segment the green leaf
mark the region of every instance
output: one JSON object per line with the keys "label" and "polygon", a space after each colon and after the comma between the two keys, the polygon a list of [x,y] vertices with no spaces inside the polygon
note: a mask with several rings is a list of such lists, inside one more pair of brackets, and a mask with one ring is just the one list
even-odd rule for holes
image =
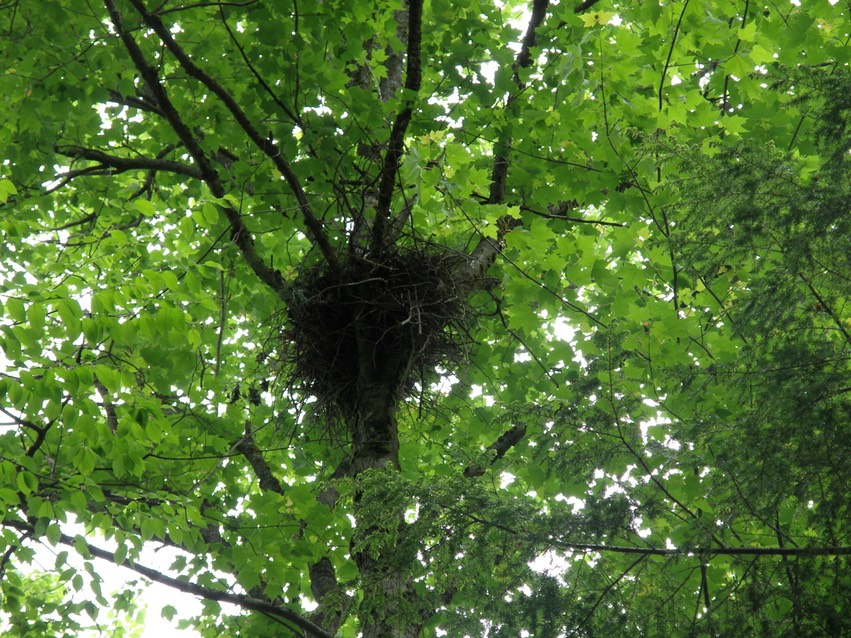
{"label": "green leaf", "polygon": [[18,192],[13,182],[7,179],[0,179],[0,204],[6,204],[11,196],[17,195]]}

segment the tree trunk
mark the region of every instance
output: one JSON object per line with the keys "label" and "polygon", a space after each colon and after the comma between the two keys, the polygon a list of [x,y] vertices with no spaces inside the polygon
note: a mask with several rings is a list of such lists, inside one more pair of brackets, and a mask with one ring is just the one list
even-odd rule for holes
{"label": "tree trunk", "polygon": [[[383,346],[381,337],[366,317],[359,329],[359,375],[356,404],[349,416],[349,427],[352,437],[352,469],[355,476],[370,469],[399,470],[399,441],[396,415],[401,398],[401,388],[408,373],[412,353],[395,351],[390,344]],[[368,550],[352,552],[360,572],[363,596],[360,615],[362,638],[414,638],[420,634],[422,627],[420,608],[412,587],[408,566],[399,564],[396,555],[396,545],[381,541],[388,524],[403,527],[403,510],[382,515],[384,529],[377,525],[364,503],[369,501],[369,495],[358,491],[355,495],[355,516],[358,526],[357,537],[369,539]]]}

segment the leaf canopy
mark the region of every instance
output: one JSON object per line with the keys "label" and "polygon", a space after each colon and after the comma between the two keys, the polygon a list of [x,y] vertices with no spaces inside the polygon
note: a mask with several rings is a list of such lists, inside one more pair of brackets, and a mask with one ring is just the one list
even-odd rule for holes
{"label": "leaf canopy", "polygon": [[[107,561],[208,601],[203,614],[185,620],[202,635],[413,636],[839,636],[848,631],[851,467],[849,133],[849,3],[643,2],[284,1],[200,2],[14,0],[1,6],[0,228],[4,249],[0,273],[0,481],[4,630],[21,626],[15,610],[58,609],[75,590],[94,616],[107,605],[94,565]],[[37,545],[55,548],[58,595],[22,578],[12,565],[30,563]],[[177,549],[173,565],[149,565],[150,547]],[[65,562],[76,551],[90,578]],[[221,602],[236,603],[240,613],[221,613]]]}

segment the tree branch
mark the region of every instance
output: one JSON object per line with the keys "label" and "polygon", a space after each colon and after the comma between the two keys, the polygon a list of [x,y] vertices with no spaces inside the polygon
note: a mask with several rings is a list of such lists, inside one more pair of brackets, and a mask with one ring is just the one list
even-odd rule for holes
{"label": "tree branch", "polygon": [[[521,48],[515,60],[513,67],[514,80],[519,90],[517,94],[508,98],[506,108],[510,106],[516,97],[525,87],[519,75],[519,69],[527,67],[531,64],[531,49],[536,43],[536,31],[546,16],[549,0],[534,0],[531,14],[527,29],[521,43]],[[502,204],[504,199],[509,164],[508,149],[511,143],[511,134],[504,134],[499,141],[502,151],[497,150],[494,156],[494,163],[492,172],[489,204]]]}
{"label": "tree branch", "polygon": [[[219,12],[222,23],[229,36],[230,40],[239,52],[246,66],[266,93],[290,120],[304,130],[306,128],[304,123],[299,115],[282,102],[258,71],[247,55],[244,48],[237,39],[235,35],[227,22],[223,7],[230,3],[210,3],[219,7]],[[252,0],[248,3],[234,3],[238,6],[243,6],[257,1]],[[162,15],[170,11],[161,11],[158,15]]]}
{"label": "tree branch", "polygon": [[245,426],[245,435],[235,444],[235,448],[245,457],[258,479],[260,487],[264,490],[271,491],[281,495],[284,494],[283,484],[275,477],[263,454],[254,441],[251,429],[250,422],[246,421]]}
{"label": "tree branch", "polygon": [[[285,620],[319,638],[334,638],[332,635],[292,610],[251,596],[226,592],[168,576],[159,571],[137,563],[117,562],[113,553],[83,541],[82,545],[91,556],[131,570],[153,581],[173,588],[183,592],[209,600],[234,604],[243,608],[264,613]],[[4,520],[0,524],[30,534],[34,533],[34,528],[29,524],[22,521]],[[59,543],[71,547],[79,547],[82,536],[72,537],[62,533],[59,538]]]}
{"label": "tree branch", "polygon": [[[527,427],[523,424],[519,424],[512,427],[500,436],[496,441],[486,448],[485,453],[491,452],[495,452],[490,461],[491,464],[504,457],[509,450],[520,442],[525,435]],[[464,470],[464,476],[470,478],[477,477],[483,475],[485,470],[479,463],[473,463]]]}
{"label": "tree branch", "polygon": [[[483,237],[472,251],[467,276],[468,280],[480,280],[493,263],[499,253],[504,235],[522,223],[511,216],[505,216],[498,221],[499,229],[497,239]],[[511,135],[503,132],[494,146],[494,156],[488,204],[504,204],[509,162],[508,151],[511,145]],[[549,0],[534,0],[531,16],[517,56],[514,65],[514,79],[520,90],[524,88],[517,69],[531,65],[531,49],[535,43],[537,29],[546,17]],[[514,97],[509,97],[506,108],[513,102]]]}
{"label": "tree branch", "polygon": [[106,174],[115,174],[133,170],[143,170],[159,172],[169,172],[183,175],[197,179],[203,179],[202,172],[197,167],[170,160],[160,158],[138,157],[121,157],[111,155],[99,150],[75,146],[68,146],[62,147],[58,146],[54,149],[61,155],[75,159],[85,159],[98,162],[99,166],[109,169]]}
{"label": "tree branch", "polygon": [[600,1],[598,0],[586,0],[577,5],[574,9],[574,13],[578,14],[583,12],[589,9],[595,5]]}
{"label": "tree branch", "polygon": [[405,106],[397,115],[392,128],[382,166],[378,190],[378,198],[371,242],[371,252],[380,253],[384,246],[386,228],[389,221],[392,198],[395,188],[396,176],[404,148],[404,137],[413,113],[415,98],[420,88],[422,76],[421,57],[423,0],[408,0],[408,31],[406,76],[404,87],[408,93],[405,97]]}
{"label": "tree branch", "polygon": [[242,2],[198,2],[198,3],[171,8],[165,8],[159,11],[159,15],[164,15],[170,13],[206,7],[217,7],[219,8],[227,6],[236,7],[247,7],[257,3],[259,0],[247,0]]}
{"label": "tree branch", "polygon": [[[309,565],[308,570],[313,597],[319,605],[310,616],[319,622],[319,623],[337,629],[342,621],[342,612],[326,609],[327,601],[323,604],[323,598],[329,593],[337,589],[338,585],[333,564],[328,557],[323,557],[318,561]],[[246,420],[245,427],[245,434],[234,446],[236,450],[243,454],[257,477],[261,489],[284,495],[284,486],[275,476],[253,438],[250,423]],[[316,498],[321,502],[325,502],[322,493]]]}
{"label": "tree branch", "polygon": [[[122,17],[113,0],[104,0],[111,21],[133,62],[163,112],[164,116],[198,166],[201,177],[208,186],[215,197],[222,199],[226,192],[221,180],[197,140],[182,119],[171,101],[165,88],[159,80],[156,69],[148,64],[141,50],[131,34],[125,28]],[[221,209],[229,221],[230,240],[238,247],[246,262],[259,278],[282,298],[287,287],[280,273],[267,266],[257,253],[252,236],[243,222],[239,213],[233,207],[221,205]]]}
{"label": "tree branch", "polygon": [[803,557],[838,556],[851,555],[851,546],[823,547],[685,547],[673,549],[651,548],[561,542],[556,541],[550,543],[555,547],[569,551],[631,554],[639,555],[679,557],[708,556],[770,556]]}
{"label": "tree branch", "polygon": [[110,99],[117,104],[122,105],[158,115],[163,116],[162,110],[155,104],[148,101],[140,96],[126,96],[115,90],[109,90]]}
{"label": "tree branch", "polygon": [[[295,197],[311,238],[319,248],[328,263],[334,268],[338,268],[337,258],[319,219],[314,215],[306,194],[290,164],[283,156],[280,149],[273,140],[262,136],[230,93],[216,80],[196,65],[186,52],[175,40],[170,30],[157,15],[149,11],[142,0],[129,0],[148,27],[152,29],[178,61],[187,74],[199,81],[219,98],[249,138],[273,163],[279,172],[283,175]],[[111,4],[113,0],[105,0]]]}

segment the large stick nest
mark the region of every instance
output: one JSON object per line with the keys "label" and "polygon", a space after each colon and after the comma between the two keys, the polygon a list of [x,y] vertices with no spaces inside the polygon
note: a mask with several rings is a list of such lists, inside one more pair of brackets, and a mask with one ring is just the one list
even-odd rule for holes
{"label": "large stick nest", "polygon": [[436,366],[451,367],[464,359],[468,342],[467,329],[470,313],[465,298],[467,294],[457,282],[457,270],[464,256],[433,247],[416,249],[401,249],[385,255],[379,261],[351,254],[336,270],[324,265],[306,269],[294,283],[287,310],[288,320],[284,333],[286,357],[292,365],[292,380],[306,395],[315,397],[324,410],[343,415],[356,404],[358,383],[365,361],[393,360],[407,362],[400,369],[401,378],[396,379],[400,396],[411,392],[417,382],[425,385]]}

